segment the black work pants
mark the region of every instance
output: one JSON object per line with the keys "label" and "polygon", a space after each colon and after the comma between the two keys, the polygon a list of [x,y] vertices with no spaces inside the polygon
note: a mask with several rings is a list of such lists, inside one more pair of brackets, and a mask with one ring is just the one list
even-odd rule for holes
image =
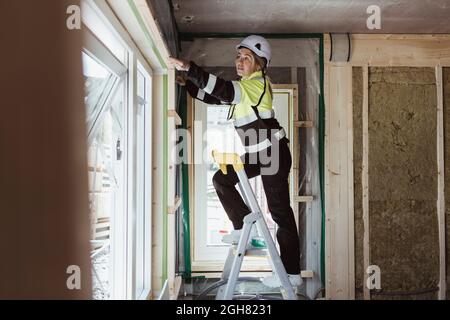
{"label": "black work pants", "polygon": [[[279,143],[278,151],[271,156],[277,157],[279,164],[278,169],[274,174],[266,175],[263,173],[261,176],[263,185],[267,200],[269,210],[273,219],[278,225],[277,238],[280,248],[282,261],[288,274],[300,274],[300,260],[299,239],[295,221],[293,211],[290,205],[289,186],[288,182],[290,169],[292,164],[292,160],[287,139],[283,138]],[[236,231],[243,228],[243,218],[251,212],[236,189],[236,184],[240,181],[232,166],[228,164],[226,176],[220,169],[213,175],[213,184],[220,200]],[[262,174],[261,169],[264,165],[258,160],[255,164],[244,163],[244,169],[249,179]]]}

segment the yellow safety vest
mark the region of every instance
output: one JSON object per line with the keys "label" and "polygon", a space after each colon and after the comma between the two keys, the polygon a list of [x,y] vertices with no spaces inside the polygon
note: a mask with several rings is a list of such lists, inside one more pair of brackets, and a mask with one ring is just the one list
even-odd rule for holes
{"label": "yellow safety vest", "polygon": [[[253,153],[261,151],[271,146],[271,141],[273,137],[279,140],[285,137],[285,131],[278,125],[278,121],[274,127],[268,127],[265,123],[264,119],[274,119],[274,112],[272,102],[273,99],[270,88],[271,84],[266,77],[266,89],[259,105],[257,105],[264,91],[264,79],[261,71],[257,71],[247,77],[243,77],[238,83],[241,90],[235,90],[240,96],[239,103],[230,108],[234,108],[233,115],[234,125],[247,153]],[[254,109],[255,105],[258,113],[258,116]],[[253,129],[257,133],[252,135]]]}
{"label": "yellow safety vest", "polygon": [[[257,71],[247,77],[243,77],[238,83],[240,88],[240,92],[241,98],[239,103],[234,106],[234,113],[233,118],[237,127],[242,126],[239,124],[245,124],[251,122],[251,119],[255,120],[256,115],[251,106],[253,106],[257,104],[264,89],[264,79],[261,71]],[[266,92],[263,97],[260,104],[257,109],[262,119],[273,118],[274,114],[273,115],[272,96],[269,87],[271,85],[268,79],[266,81]]]}

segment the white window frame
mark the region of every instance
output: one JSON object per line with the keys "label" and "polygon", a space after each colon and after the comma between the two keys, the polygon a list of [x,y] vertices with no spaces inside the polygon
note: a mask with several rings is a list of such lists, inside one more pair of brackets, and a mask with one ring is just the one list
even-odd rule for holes
{"label": "white window frame", "polygon": [[[124,105],[127,105],[126,93],[127,83],[127,70],[125,64],[124,66],[86,26],[83,30],[84,42],[83,51],[91,57],[100,63],[119,78],[109,90],[108,94],[103,101],[92,123],[88,132],[88,144],[92,142],[98,130],[107,109],[106,107],[115,96],[115,91],[121,81],[125,85],[123,86],[124,94]],[[110,283],[110,299],[122,299],[125,297],[122,293],[125,289],[126,283],[125,279],[121,275],[125,274],[126,266],[124,262],[126,255],[126,248],[122,245],[125,241],[125,215],[116,213],[121,212],[125,212],[126,197],[115,198],[114,209],[111,213],[111,232],[109,277]],[[127,160],[124,156],[122,167],[123,170],[118,177],[119,189],[116,194],[123,194],[127,191],[126,179],[124,179],[127,173]],[[124,137],[127,137],[127,118],[124,113],[123,123],[124,127]],[[123,140],[123,153],[127,153],[126,139]]]}
{"label": "white window frame", "polygon": [[[145,120],[145,133],[148,143],[145,152],[146,159],[145,163],[146,167],[144,206],[146,222],[144,234],[146,253],[145,260],[145,286],[141,295],[137,298],[135,292],[136,249],[135,236],[136,206],[132,196],[134,185],[133,173],[135,160],[130,142],[134,142],[134,133],[133,113],[137,106],[137,71],[139,67],[150,79],[150,85],[152,85],[151,79],[153,72],[146,60],[105,0],[82,0],[82,14],[84,26],[88,25],[92,26],[97,18],[108,30],[108,36],[113,35],[125,50],[121,63],[122,56],[119,49],[112,52],[86,28],[88,33],[85,42],[87,52],[92,50],[103,59],[111,62],[111,70],[118,70],[123,73],[123,69],[120,65],[124,65],[126,78],[125,87],[126,92],[124,102],[127,117],[124,127],[126,139],[123,144],[125,176],[123,187],[126,195],[124,199],[126,208],[120,222],[121,228],[115,238],[125,244],[123,255],[118,255],[114,262],[115,272],[119,272],[115,288],[111,289],[111,299],[148,299],[151,294],[151,250],[152,246],[151,227],[152,214],[151,197],[151,180],[152,158],[151,147],[152,135],[151,120],[152,110],[150,105],[148,109],[148,116]],[[99,33],[106,29],[99,28]],[[147,91],[152,92],[151,86]],[[113,44],[114,48],[119,47]]]}
{"label": "white window frame", "polygon": [[105,108],[114,97],[114,93],[118,85],[125,80],[127,71],[126,66],[119,61],[101,42],[88,28],[84,28],[83,33],[83,51],[119,78],[109,89],[108,94],[101,103],[102,105],[94,117],[93,122],[88,124],[88,141],[90,144],[95,136],[98,126],[101,122],[102,114],[105,110]]}
{"label": "white window frame", "polygon": [[[152,188],[152,161],[152,110],[151,106],[152,80],[151,74],[140,60],[134,59],[132,63],[133,65],[133,90],[130,90],[130,100],[133,100],[133,107],[129,109],[129,119],[135,119],[135,112],[139,106],[140,101],[137,94],[138,72],[143,74],[147,82],[146,90],[149,94],[146,105],[144,107],[144,133],[145,139],[144,164],[144,168],[134,168],[133,165],[137,163],[135,156],[137,151],[136,146],[132,146],[134,151],[129,153],[129,183],[131,194],[135,194],[135,182],[133,177],[140,174],[144,174],[143,218],[144,222],[144,242],[142,246],[144,249],[144,255],[142,259],[144,262],[144,286],[142,292],[136,294],[137,281],[136,277],[137,261],[137,250],[139,247],[137,243],[137,227],[136,223],[139,219],[137,209],[138,207],[134,200],[138,198],[129,197],[129,212],[133,213],[129,216],[128,227],[129,225],[128,250],[129,254],[128,277],[128,298],[133,299],[144,300],[148,299],[151,293],[151,266],[152,248],[151,243],[152,235],[151,224],[152,216],[151,212],[152,208],[151,202]],[[134,122],[129,133],[130,141],[135,141],[136,124]]]}

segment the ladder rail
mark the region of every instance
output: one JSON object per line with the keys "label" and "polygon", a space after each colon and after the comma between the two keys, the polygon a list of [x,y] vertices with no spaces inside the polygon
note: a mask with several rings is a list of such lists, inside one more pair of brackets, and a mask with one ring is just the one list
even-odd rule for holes
{"label": "ladder rail", "polygon": [[259,205],[241,161],[237,154],[223,154],[213,151],[213,157],[220,165],[222,170],[226,175],[226,164],[232,164],[239,179],[239,186],[245,203],[251,208],[251,213],[245,216],[243,229],[235,253],[233,247],[230,248],[222,275],[222,280],[228,280],[225,289],[219,289],[215,299],[222,300],[232,300],[235,288],[239,275],[243,260],[245,256],[252,228],[255,225],[259,234],[264,238],[273,267],[274,271],[279,278],[281,284],[280,289],[284,299],[296,300],[297,297],[288,277],[287,273],[264,218]]}
{"label": "ladder rail", "polygon": [[[242,264],[244,258],[247,245],[250,235],[251,228],[253,224],[248,222],[246,224],[244,221],[244,227],[237,247],[237,251],[234,254],[233,264],[232,265],[231,270],[225,290],[224,294],[223,296],[224,300],[232,300],[235,288]],[[244,219],[249,217],[248,214]]]}

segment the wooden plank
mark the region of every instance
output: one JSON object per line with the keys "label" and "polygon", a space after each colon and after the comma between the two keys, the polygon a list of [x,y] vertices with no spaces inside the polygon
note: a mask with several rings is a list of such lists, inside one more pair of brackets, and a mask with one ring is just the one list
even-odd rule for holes
{"label": "wooden plank", "polygon": [[175,213],[180,206],[182,202],[182,201],[181,197],[177,196],[176,198],[175,196],[175,202],[173,206],[169,206],[168,210],[168,214],[175,214]]}
{"label": "wooden plank", "polygon": [[439,261],[440,265],[439,270],[439,300],[446,300],[446,248],[445,244],[446,240],[446,226],[445,189],[445,178],[444,155],[445,151],[444,147],[444,130],[443,99],[443,89],[442,66],[437,66],[436,69],[437,103],[437,148],[438,182],[437,212],[438,216],[439,240]]}
{"label": "wooden plank", "polygon": [[96,232],[95,240],[105,240],[110,238],[110,234],[109,230],[106,231]]}
{"label": "wooden plank", "polygon": [[272,88],[275,89],[290,89],[297,90],[298,93],[298,84],[272,84]]}
{"label": "wooden plank", "polygon": [[[331,198],[330,160],[330,133],[331,129],[330,112],[330,68],[329,64],[325,64],[324,69],[324,89],[325,111],[325,115],[324,154],[325,161],[324,166],[325,166],[324,170],[325,174],[324,180],[325,198],[321,201],[325,201],[325,206],[327,209],[325,215],[325,287],[326,299],[333,298],[331,292],[333,284],[332,280],[330,278],[332,273],[331,262],[332,264],[331,258],[333,254],[331,247],[331,230],[329,229],[332,223],[329,213],[329,209],[328,208],[330,204]],[[324,38],[329,37],[329,35],[324,35]],[[327,50],[327,46],[324,47],[325,51]]]}
{"label": "wooden plank", "polygon": [[369,94],[368,89],[369,83],[368,72],[368,67],[367,65],[363,67],[363,110],[362,114],[363,126],[363,148],[362,171],[362,184],[363,206],[363,223],[364,227],[363,246],[364,272],[364,281],[363,285],[364,291],[364,300],[370,300],[370,292],[366,284],[368,276],[366,272],[370,264],[369,219],[369,187],[368,180],[369,174],[368,169],[369,161],[368,157],[369,151],[368,122],[368,118]]}
{"label": "wooden plank", "polygon": [[434,41],[448,40],[450,37],[448,34],[352,34],[352,40],[436,40]]}
{"label": "wooden plank", "polygon": [[171,117],[175,119],[175,125],[177,126],[182,125],[182,120],[181,118],[176,111],[177,110],[170,109],[172,110],[168,110],[168,117]]}
{"label": "wooden plank", "polygon": [[299,128],[312,128],[313,126],[313,122],[311,121],[302,121],[294,120],[294,124],[293,122],[294,127]]}
{"label": "wooden plank", "polygon": [[169,288],[170,297],[175,295],[175,266],[176,246],[175,223],[175,215],[171,214],[167,218],[168,223],[167,238],[167,246],[168,250],[167,257],[167,277]]}
{"label": "wooden plank", "polygon": [[95,227],[99,229],[102,228],[106,228],[110,226],[110,222],[108,221],[104,222],[97,222],[95,225]]}
{"label": "wooden plank", "polygon": [[[290,182],[293,183],[293,197],[295,198],[299,193],[299,178],[300,156],[301,152],[300,148],[299,133],[299,128],[294,125],[290,123],[294,123],[299,120],[298,89],[298,84],[294,84],[292,88],[292,94],[293,92],[292,101],[292,119],[289,119],[289,125],[292,132],[292,137],[293,143],[292,154],[293,164],[292,173],[293,181]],[[297,229],[298,231],[299,225],[299,206],[297,202],[293,200],[294,204],[293,208]],[[295,70],[295,76],[296,74],[296,68],[291,68],[293,72]]]}
{"label": "wooden plank", "polygon": [[314,271],[312,270],[302,270],[301,273],[301,277],[304,278],[313,278],[314,276]]}
{"label": "wooden plank", "polygon": [[[298,127],[294,124],[297,123],[299,119],[299,115],[298,114],[299,112],[298,107],[299,109],[298,100],[298,87],[297,83],[293,89],[293,95],[292,99],[293,103],[292,110],[293,110],[292,114],[292,118],[289,124],[293,124],[292,128],[293,136],[293,150],[294,162],[296,165],[296,167],[298,167],[300,151],[300,145],[298,139]],[[294,188],[298,188],[298,184],[295,177],[294,176],[295,185],[294,183]],[[299,194],[296,192],[294,192],[294,194]]]}
{"label": "wooden plank", "polygon": [[[395,66],[418,67],[434,67],[438,65],[450,67],[450,35],[441,35],[437,36],[423,35],[414,35],[410,36],[400,35],[357,35],[351,35],[352,45],[352,54],[351,61],[345,65],[360,66]],[[329,57],[330,44],[330,40],[328,35],[324,36],[325,52],[325,57]],[[340,66],[344,64],[336,62],[330,62],[330,65]]]}
{"label": "wooden plank", "polygon": [[353,80],[352,67],[348,67],[346,76],[348,82],[346,83],[347,107],[346,111],[347,117],[347,144],[348,148],[347,155],[348,194],[348,232],[349,236],[348,240],[348,294],[350,299],[355,299],[355,259],[354,236],[354,174],[353,151]]}
{"label": "wooden plank", "polygon": [[330,66],[327,70],[325,81],[327,88],[325,92],[327,101],[326,110],[326,133],[325,137],[326,145],[326,152],[325,191],[327,212],[326,223],[326,299],[354,299],[354,252],[354,235],[349,233],[353,231],[353,215],[348,190],[353,184],[352,177],[353,165],[350,161],[349,154],[349,142],[352,138],[348,135],[353,131],[349,126],[349,117],[348,113],[351,108],[352,98],[351,90],[352,84],[352,68],[348,65],[342,66]]}
{"label": "wooden plank", "polygon": [[[152,188],[152,210],[154,214],[152,216],[152,291],[156,293],[162,290],[164,278],[162,280],[163,240],[163,234],[161,226],[163,225],[163,214],[167,205],[162,203],[163,196],[163,192],[162,188]],[[152,122],[153,137],[154,141],[163,141],[163,123],[164,119],[163,110],[163,98],[161,93],[163,92],[163,75],[153,75],[153,92],[152,96],[154,112]],[[154,143],[152,153],[152,162],[153,166],[152,181],[152,186],[162,186],[163,180],[163,143]]]}
{"label": "wooden plank", "polygon": [[[176,144],[176,122],[175,118],[169,117],[168,120],[168,146],[167,150],[168,164],[167,195],[168,204],[175,204],[176,190],[176,160],[172,154]],[[175,272],[176,265],[175,267],[176,246],[175,239],[176,235],[175,228],[175,215],[169,214],[167,218],[167,278],[169,282],[170,293],[173,294],[174,290]],[[175,106],[175,72],[173,69],[169,69],[167,74],[168,80],[168,106]]]}
{"label": "wooden plank", "polygon": [[171,300],[177,300],[179,295],[180,290],[182,282],[182,277],[180,276],[176,276],[174,282],[174,287],[173,294],[171,294],[170,299]]}
{"label": "wooden plank", "polygon": [[294,202],[312,202],[314,200],[314,196],[294,196]]}

